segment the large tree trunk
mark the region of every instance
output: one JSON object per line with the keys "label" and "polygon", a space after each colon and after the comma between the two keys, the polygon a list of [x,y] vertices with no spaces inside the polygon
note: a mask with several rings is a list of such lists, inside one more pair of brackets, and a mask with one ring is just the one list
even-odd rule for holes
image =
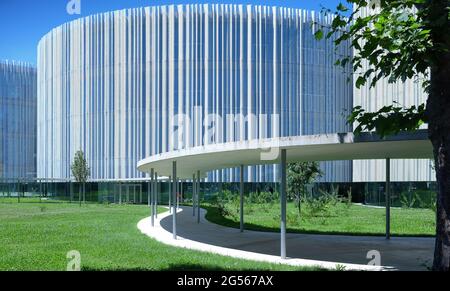
{"label": "large tree trunk", "polygon": [[446,271],[450,271],[450,177],[450,161],[449,157],[450,149],[450,139],[449,134],[445,134],[443,130],[436,131],[430,130],[430,138],[433,145],[437,183],[436,219],[436,235],[434,257],[433,266],[433,270]]}
{"label": "large tree trunk", "polygon": [[[437,184],[436,219],[436,237],[433,270],[450,271],[450,155],[450,96],[448,96],[450,92],[449,81],[445,84],[441,84],[441,93],[445,93],[447,97],[441,96],[440,100],[428,101],[434,105],[429,105],[428,115],[429,117],[429,134],[433,147]],[[433,88],[431,94],[437,93]],[[440,104],[440,108],[436,108],[436,104]],[[436,83],[432,86],[438,87]]]}
{"label": "large tree trunk", "polygon": [[434,257],[433,266],[433,270],[446,271],[450,271],[450,198],[450,181],[449,176],[450,160],[448,155],[449,151],[450,139],[447,137],[441,141],[437,138],[432,138],[436,164],[436,171],[438,187],[437,200],[436,223],[436,236]]}
{"label": "large tree trunk", "polygon": [[[436,226],[436,236],[433,266],[433,270],[442,271],[450,271],[450,53],[446,52],[436,52],[436,61],[431,67],[430,90],[427,105],[427,116],[429,137],[433,146],[437,184]],[[450,31],[447,25],[433,31],[432,36],[434,47],[437,44],[444,44],[449,48],[450,42]],[[447,4],[446,1],[434,1],[435,6],[430,14],[430,19],[436,19],[441,16],[446,17],[447,10],[443,9]]]}
{"label": "large tree trunk", "polygon": [[[450,53],[439,49],[439,47],[450,47],[450,23],[448,20],[447,10],[448,0],[428,0],[428,19],[430,26],[434,60],[431,66],[430,88],[426,112],[429,136],[433,146],[437,184],[436,227],[436,236],[434,257],[433,264],[433,270],[444,271],[450,271],[450,155],[450,63]],[[443,19],[439,25],[436,20]]]}

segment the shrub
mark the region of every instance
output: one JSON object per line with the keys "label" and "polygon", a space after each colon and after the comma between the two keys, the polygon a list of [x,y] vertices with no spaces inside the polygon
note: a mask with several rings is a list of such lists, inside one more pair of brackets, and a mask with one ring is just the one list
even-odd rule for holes
{"label": "shrub", "polygon": [[278,192],[263,191],[261,192],[251,192],[249,193],[247,202],[249,203],[262,204],[270,203],[271,204],[278,201],[279,197],[279,196]]}
{"label": "shrub", "polygon": [[255,209],[254,211],[254,206],[250,203],[246,203],[244,209],[244,214],[246,214],[246,215],[254,213]]}
{"label": "shrub", "polygon": [[426,208],[433,209],[434,205],[436,202],[436,192],[432,190],[420,190],[420,189],[413,192],[405,191],[401,193],[399,199],[401,207],[406,208]]}
{"label": "shrub", "polygon": [[300,218],[297,212],[287,212],[286,214],[286,218],[287,224],[292,225],[297,225],[299,223],[300,219]]}
{"label": "shrub", "polygon": [[335,210],[339,209],[335,206],[341,205],[340,204],[345,201],[338,195],[338,187],[334,188],[332,187],[331,191],[327,192],[323,190],[318,190],[321,194],[316,197],[307,197],[303,196],[301,199],[301,204],[304,206],[301,208],[305,210],[301,212],[307,217],[327,217],[331,216],[330,208],[331,209]]}
{"label": "shrub", "polygon": [[435,213],[436,213],[437,209],[437,205],[436,200],[432,202],[429,208]]}
{"label": "shrub", "polygon": [[402,207],[405,208],[410,208],[414,207],[415,204],[417,199],[417,195],[418,194],[414,193],[410,195],[406,194],[403,191],[400,196],[400,202]]}
{"label": "shrub", "polygon": [[349,207],[352,205],[352,192],[351,188],[347,190],[347,196],[344,198],[342,198],[342,202],[344,202],[348,208]]}
{"label": "shrub", "polygon": [[216,195],[215,194],[211,200],[210,200],[212,205],[216,207],[218,210],[220,215],[224,217],[231,217],[235,218],[239,216],[238,215],[240,210],[240,200],[238,196],[238,195],[233,194],[230,190],[224,190]]}

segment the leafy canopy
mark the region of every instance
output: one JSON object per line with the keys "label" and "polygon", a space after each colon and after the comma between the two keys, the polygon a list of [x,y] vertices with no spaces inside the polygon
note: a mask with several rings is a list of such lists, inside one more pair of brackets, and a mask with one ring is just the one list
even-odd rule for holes
{"label": "leafy canopy", "polygon": [[[329,38],[333,37],[336,47],[349,41],[354,52],[353,56],[343,56],[335,63],[344,67],[350,64],[355,75],[355,85],[358,89],[365,85],[374,87],[379,80],[385,79],[391,83],[412,79],[421,83],[425,91],[429,90],[429,68],[439,63],[439,55],[449,46],[433,44],[431,35],[432,29],[439,29],[446,25],[448,17],[442,17],[442,12],[436,19],[431,16],[438,9],[432,1],[422,0],[401,0],[387,1],[347,0],[347,3],[353,6],[353,11],[349,14],[350,8],[340,2],[335,11],[323,8],[323,12],[334,16],[331,27],[319,26],[315,33],[316,39]],[[384,136],[397,133],[404,130],[413,131],[419,128],[427,120],[425,104],[404,108],[395,103],[374,112],[367,112],[359,106],[354,108],[348,119],[348,123],[357,123],[356,133],[366,130],[375,130],[380,136]]]}
{"label": "leafy canopy", "polygon": [[71,166],[72,173],[75,178],[76,181],[82,183],[82,182],[86,182],[88,177],[90,176],[90,169],[87,164],[83,151],[79,150],[75,153],[75,155],[74,160],[72,165]]}
{"label": "leafy canopy", "polygon": [[320,168],[318,162],[297,162],[288,164],[287,174],[288,192],[291,195],[298,198],[299,196],[304,194],[305,188],[306,185],[312,183],[317,178],[322,177],[323,173]]}

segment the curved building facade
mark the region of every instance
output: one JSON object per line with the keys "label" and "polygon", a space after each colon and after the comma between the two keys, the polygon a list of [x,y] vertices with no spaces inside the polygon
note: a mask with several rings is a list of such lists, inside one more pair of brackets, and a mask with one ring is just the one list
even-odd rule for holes
{"label": "curved building facade", "polygon": [[[144,177],[136,168],[138,161],[149,156],[182,148],[200,146],[206,144],[281,136],[344,132],[351,130],[346,123],[345,112],[352,108],[352,84],[347,81],[350,71],[334,65],[339,56],[352,54],[348,45],[343,44],[336,53],[332,40],[315,41],[313,24],[328,26],[333,19],[305,10],[274,7],[234,5],[181,5],[149,7],[117,11],[82,18],[55,28],[40,40],[38,50],[38,176],[49,178],[70,178],[70,162],[78,149],[84,150],[91,169],[91,179],[127,179]],[[326,181],[351,181],[352,174],[351,161],[322,163]],[[248,182],[273,181],[277,175],[275,166],[256,166],[247,168],[245,175]],[[239,179],[236,168],[210,173],[208,181],[233,181]]]}
{"label": "curved building facade", "polygon": [[[367,84],[358,89],[354,85],[354,106],[360,106],[369,112],[376,112],[384,106],[392,105],[395,101],[398,106],[403,106],[407,108],[425,103],[428,97],[422,86],[422,81],[417,79],[408,79],[403,82],[390,83],[386,77],[377,82],[376,86],[372,87]],[[408,182],[419,181],[434,181],[436,179],[432,161],[425,159],[393,159],[390,163],[392,181],[404,181]],[[355,160],[353,163],[353,182],[378,182],[385,181],[385,160]],[[375,9],[379,9],[379,4],[372,6],[378,1],[372,1],[373,3],[360,11],[362,17],[368,16]],[[365,72],[370,68],[367,60],[362,60],[360,71]],[[422,128],[427,128],[425,124]]]}
{"label": "curved building facade", "polygon": [[36,177],[36,68],[20,62],[0,61],[0,179],[31,178]]}

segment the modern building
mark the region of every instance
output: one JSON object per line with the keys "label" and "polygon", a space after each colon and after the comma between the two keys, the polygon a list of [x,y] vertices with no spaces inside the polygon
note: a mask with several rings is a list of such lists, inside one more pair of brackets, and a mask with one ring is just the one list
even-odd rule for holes
{"label": "modern building", "polygon": [[[91,169],[91,178],[97,180],[142,178],[144,174],[136,169],[137,162],[146,157],[174,150],[211,144],[283,136],[294,136],[351,131],[345,116],[353,106],[353,85],[348,80],[350,68],[343,69],[334,65],[338,58],[352,53],[346,42],[336,50],[331,39],[318,41],[314,38],[315,26],[330,26],[332,18],[313,12],[298,9],[246,5],[171,5],[122,10],[95,15],[69,22],[52,30],[40,40],[38,48],[37,169],[38,177],[64,179],[71,178],[70,165],[76,151],[80,149],[85,152]],[[325,174],[324,181],[350,182],[352,178],[352,161],[347,161],[323,162],[321,166]],[[277,168],[271,165],[246,167],[245,178],[248,182],[277,181]],[[216,171],[209,174],[207,181],[239,181],[238,169]]]}
{"label": "modern building", "polygon": [[[42,38],[38,45],[37,172],[39,178],[54,179],[71,179],[70,165],[77,150],[82,149],[87,157],[93,181],[134,181],[147,177],[135,167],[143,158],[176,150],[220,143],[284,136],[295,136],[352,131],[346,120],[346,116],[353,106],[360,105],[370,112],[395,100],[401,105],[421,104],[427,99],[418,82],[412,80],[391,85],[384,79],[374,88],[365,87],[358,89],[349,81],[351,69],[335,66],[336,59],[353,54],[347,42],[336,48],[332,39],[318,41],[313,37],[317,26],[325,28],[331,24],[332,18],[315,12],[288,8],[246,5],[207,5],[158,6],[123,10],[89,16],[56,27]],[[384,182],[385,165],[383,160],[321,162],[321,168],[325,174],[321,182]],[[391,180],[395,182],[427,182],[435,180],[431,160],[392,160],[391,165]],[[277,182],[278,166],[273,165],[245,167],[245,182]],[[239,169],[210,171],[206,182],[235,182],[239,180]],[[373,183],[374,191],[381,193],[383,187]]]}
{"label": "modern building", "polygon": [[28,179],[36,177],[36,104],[37,100],[36,91],[36,68],[24,63],[8,61],[0,61],[0,180],[14,180],[27,178]]}

